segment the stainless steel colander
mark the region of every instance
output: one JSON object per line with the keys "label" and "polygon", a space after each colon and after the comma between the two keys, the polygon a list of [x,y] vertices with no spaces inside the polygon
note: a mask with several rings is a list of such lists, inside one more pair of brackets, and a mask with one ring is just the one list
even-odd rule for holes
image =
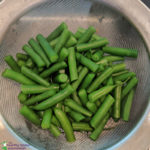
{"label": "stainless steel colander", "polygon": [[21,51],[21,46],[27,42],[30,37],[35,37],[39,32],[46,36],[58,25],[63,21],[67,23],[71,31],[75,32],[79,26],[87,28],[88,26],[93,25],[96,29],[98,34],[108,38],[111,46],[125,47],[138,49],[139,53],[137,60],[133,59],[126,59],[126,63],[128,68],[136,73],[139,79],[139,83],[137,88],[132,107],[130,120],[127,124],[121,121],[114,123],[111,119],[108,123],[106,127],[112,127],[112,130],[105,130],[96,142],[91,141],[88,137],[86,133],[75,133],[77,139],[75,143],[67,143],[63,134],[58,139],[54,139],[52,135],[47,131],[41,130],[25,120],[18,112],[20,105],[18,101],[17,96],[20,90],[19,84],[4,78],[0,77],[0,107],[1,117],[4,123],[12,133],[17,138],[32,145],[32,148],[52,150],[82,150],[109,149],[114,149],[133,134],[141,124],[149,110],[150,82],[150,62],[149,58],[150,46],[150,12],[139,0],[112,0],[94,0],[96,1],[88,0],[51,0],[47,1],[43,0],[3,0],[0,4],[0,43],[1,41],[0,50],[0,74],[7,66],[3,58],[6,55],[10,54],[14,56],[16,53]]}

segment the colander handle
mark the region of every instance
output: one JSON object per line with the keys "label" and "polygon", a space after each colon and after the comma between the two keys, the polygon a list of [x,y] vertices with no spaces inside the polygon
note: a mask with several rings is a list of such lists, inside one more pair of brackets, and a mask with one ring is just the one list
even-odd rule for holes
{"label": "colander handle", "polygon": [[0,44],[2,40],[4,36],[4,35],[8,28],[10,24],[14,22],[18,18],[30,9],[36,5],[40,5],[40,3],[45,1],[47,0],[2,0],[0,3]]}
{"label": "colander handle", "polygon": [[150,10],[144,3],[139,0],[99,0],[102,2],[108,5],[109,5],[117,10],[121,13],[135,26],[142,36],[146,44],[149,51],[150,52],[150,20]]}

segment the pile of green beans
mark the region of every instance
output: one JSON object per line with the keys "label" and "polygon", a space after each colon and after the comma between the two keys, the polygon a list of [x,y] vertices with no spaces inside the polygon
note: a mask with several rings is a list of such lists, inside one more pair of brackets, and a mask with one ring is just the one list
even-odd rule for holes
{"label": "pile of green beans", "polygon": [[98,139],[109,119],[113,118],[115,122],[121,119],[126,122],[130,120],[130,113],[136,87],[138,80],[135,73],[126,68],[125,57],[130,57],[137,58],[138,54],[138,50],[125,48],[112,47],[108,46],[109,42],[108,39],[102,37],[96,34],[96,30],[92,25],[86,29],[79,27],[75,33],[69,31],[67,24],[63,22],[46,37],[41,34],[37,34],[36,38],[31,37],[28,42],[22,48],[25,53],[16,53],[16,61],[11,55],[5,56],[4,60],[10,68],[5,69],[2,74],[3,77],[11,79],[21,84],[21,90],[18,94],[18,99],[21,105],[19,112],[29,121],[45,130],[47,130],[56,138],[64,131],[67,142],[73,142],[76,140],[74,132],[89,132],[89,138],[94,141]]}

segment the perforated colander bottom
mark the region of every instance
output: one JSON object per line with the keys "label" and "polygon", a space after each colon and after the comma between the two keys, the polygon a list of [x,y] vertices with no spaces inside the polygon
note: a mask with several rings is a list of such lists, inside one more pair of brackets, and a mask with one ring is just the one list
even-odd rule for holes
{"label": "perforated colander bottom", "polygon": [[148,102],[149,93],[150,89],[150,78],[149,80],[150,72],[150,67],[149,58],[143,41],[138,33],[130,23],[122,16],[113,10],[97,2],[93,2],[81,0],[59,0],[46,3],[35,9],[31,11],[21,18],[10,27],[4,39],[3,43],[0,48],[1,55],[0,56],[0,69],[1,73],[7,66],[3,58],[6,55],[10,54],[14,56],[18,52],[20,52],[23,44],[27,43],[30,37],[35,37],[39,32],[46,36],[57,26],[63,21],[67,23],[71,31],[75,32],[78,27],[82,27],[86,28],[92,24],[96,29],[98,34],[104,37],[107,37],[110,42],[110,46],[114,46],[138,49],[139,55],[137,59],[126,59],[125,63],[126,63],[128,68],[136,73],[139,80],[139,82],[134,99],[131,112],[131,117],[129,123],[125,123],[121,121],[119,123],[115,123],[111,120],[108,122],[107,127],[116,127],[113,129],[104,131],[96,142],[91,141],[88,137],[86,133],[75,133],[77,141],[71,144],[66,142],[64,135],[61,135],[58,139],[54,139],[54,137],[48,131],[44,131],[38,128],[26,121],[24,119],[18,112],[20,105],[17,98],[20,88],[18,84],[14,82],[4,78],[0,77],[0,109],[4,118],[16,133],[23,138],[23,139],[39,149],[41,148],[55,150],[83,150],[102,149],[110,147],[115,144],[127,135],[134,127],[142,116]]}

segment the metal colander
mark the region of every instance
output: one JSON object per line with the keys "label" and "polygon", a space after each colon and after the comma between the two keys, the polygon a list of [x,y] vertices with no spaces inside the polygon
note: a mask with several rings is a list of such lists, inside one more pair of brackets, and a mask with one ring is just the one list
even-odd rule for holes
{"label": "metal colander", "polygon": [[[138,49],[139,55],[137,59],[126,58],[125,62],[130,70],[136,72],[139,82],[135,95],[131,111],[130,121],[127,124],[121,121],[114,123],[111,119],[104,128],[113,128],[110,130],[104,130],[98,140],[94,142],[89,139],[87,133],[75,133],[76,138],[76,142],[72,143],[67,143],[63,133],[57,140],[52,136],[49,131],[42,130],[24,119],[19,113],[20,105],[17,96],[19,94],[20,90],[19,84],[7,79],[0,77],[0,111],[6,124],[7,123],[9,131],[10,129],[14,135],[33,146],[32,148],[56,150],[90,150],[114,148],[128,138],[138,127],[141,123],[148,109],[149,101],[148,102],[150,87],[150,64],[149,60],[148,49],[150,46],[148,42],[150,33],[147,29],[150,24],[150,14],[142,4],[138,1],[133,0],[132,2],[129,0],[124,1],[116,0],[113,1],[109,0],[92,1],[88,0],[51,0],[47,1],[37,0],[33,1],[25,0],[14,0],[10,1],[6,0],[0,6],[0,23],[1,27],[0,32],[2,33],[0,36],[1,43],[0,48],[0,74],[7,66],[4,60],[4,56],[10,54],[14,56],[17,52],[21,52],[22,45],[26,43],[30,37],[35,37],[39,32],[46,36],[63,21],[67,23],[70,30],[74,32],[76,31],[78,27],[82,27],[86,28],[91,25],[95,27],[97,32],[101,36],[106,37],[110,42],[110,46],[114,46]],[[24,16],[21,15],[24,11],[28,12]],[[6,11],[4,15],[2,15],[1,11]],[[36,4],[40,4],[40,6],[36,6]]]}

